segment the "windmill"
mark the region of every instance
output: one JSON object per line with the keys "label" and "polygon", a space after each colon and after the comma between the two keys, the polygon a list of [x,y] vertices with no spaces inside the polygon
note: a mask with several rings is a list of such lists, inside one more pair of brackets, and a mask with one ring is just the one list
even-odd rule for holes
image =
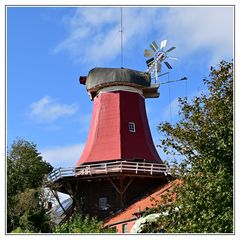
{"label": "windmill", "polygon": [[168,56],[168,53],[174,50],[177,47],[170,47],[169,49],[165,50],[167,45],[167,40],[162,40],[160,43],[160,48],[158,45],[154,40],[150,45],[150,47],[152,50],[145,49],[144,54],[144,56],[149,58],[146,62],[148,69],[145,71],[148,73],[152,73],[150,74],[154,75],[155,81],[156,83],[158,79],[158,73],[161,72],[162,64],[163,61],[164,63],[168,69],[172,69],[172,66],[166,61],[167,57],[168,59],[177,60],[177,58],[172,57]]}

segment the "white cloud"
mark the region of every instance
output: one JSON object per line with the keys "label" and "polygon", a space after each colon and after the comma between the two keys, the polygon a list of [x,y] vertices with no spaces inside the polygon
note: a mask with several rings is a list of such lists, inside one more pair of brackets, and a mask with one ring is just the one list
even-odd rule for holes
{"label": "white cloud", "polygon": [[[112,8],[81,8],[83,7],[77,9],[73,17],[65,19],[66,26],[69,30],[69,35],[63,41],[58,44],[54,50],[55,53],[65,50],[68,51],[72,58],[77,61],[84,62],[91,62],[91,64],[102,64],[110,62],[120,55],[121,48],[120,37],[120,8],[110,7]],[[123,8],[123,26],[124,30],[123,35],[123,42],[125,50],[134,44],[138,43],[140,39],[146,37],[150,30],[151,22],[152,18],[156,17],[157,12],[155,8]]]}
{"label": "white cloud", "polygon": [[61,103],[59,103],[55,100],[48,96],[46,96],[39,100],[40,101],[35,102],[30,105],[30,117],[38,122],[42,122],[51,123],[62,117],[67,116],[69,116],[75,114],[77,110],[77,106],[74,104],[69,105]]}
{"label": "white cloud", "polygon": [[163,15],[160,21],[163,25],[165,35],[174,42],[176,42],[180,55],[192,53],[201,50],[210,51],[211,56],[210,63],[215,63],[224,58],[233,56],[233,7],[174,7],[176,8],[171,8],[166,12]]}
{"label": "white cloud", "polygon": [[[143,51],[147,46],[149,38],[154,38],[159,41],[165,38],[169,39],[173,44],[177,46],[176,53],[181,56],[185,54],[191,54],[197,51],[205,50],[210,56],[205,60],[211,63],[216,62],[223,58],[232,57],[233,37],[233,8],[229,7],[146,7],[139,8],[131,7],[127,7],[123,9],[123,26],[124,30],[123,34],[124,56],[128,56],[132,55],[131,48],[134,52],[134,58],[139,57],[143,58]],[[120,56],[120,8],[112,7],[104,8],[106,7],[91,8],[79,7],[75,12],[73,16],[64,17],[64,22],[68,31],[67,37],[60,42],[53,51],[56,53],[62,51],[67,51],[74,60],[83,63],[90,63],[93,65],[103,65],[111,62]]]}
{"label": "white cloud", "polygon": [[[81,8],[77,8],[73,17],[65,18],[65,23],[68,30],[69,28],[69,35],[62,42],[58,44],[54,50],[55,53],[65,50],[69,52],[73,59],[81,62],[88,61],[102,60],[101,57],[102,52],[106,46],[107,41],[109,50],[105,54],[105,58],[109,57],[114,56],[116,49],[116,43],[114,37],[118,32],[117,25],[117,21],[116,9],[112,8]],[[112,23],[107,32],[103,31],[103,27],[108,23]],[[112,54],[108,53],[112,52]]]}
{"label": "white cloud", "polygon": [[61,167],[74,167],[79,159],[80,159],[80,157],[84,148],[85,144],[73,144],[73,145],[53,147],[41,150],[41,156],[42,154],[44,160],[50,163],[54,168]]}

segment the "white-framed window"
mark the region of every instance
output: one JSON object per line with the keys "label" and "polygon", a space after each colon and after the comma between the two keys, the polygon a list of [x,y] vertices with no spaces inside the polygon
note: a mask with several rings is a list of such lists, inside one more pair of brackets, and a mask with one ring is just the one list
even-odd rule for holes
{"label": "white-framed window", "polygon": [[134,122],[129,122],[129,132],[136,132],[136,127]]}
{"label": "white-framed window", "polygon": [[122,233],[128,233],[128,225],[129,224],[126,223],[122,224]]}
{"label": "white-framed window", "polygon": [[99,210],[107,210],[108,206],[107,201],[107,197],[102,197],[100,198],[99,199]]}

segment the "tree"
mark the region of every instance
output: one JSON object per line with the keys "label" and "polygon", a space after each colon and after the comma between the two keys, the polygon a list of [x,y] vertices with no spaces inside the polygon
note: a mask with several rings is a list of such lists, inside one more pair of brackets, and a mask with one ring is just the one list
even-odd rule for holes
{"label": "tree", "polygon": [[108,228],[104,228],[102,222],[97,220],[96,218],[92,218],[88,216],[83,216],[76,214],[72,216],[69,221],[63,224],[56,227],[55,232],[58,233],[114,233],[115,231],[114,229]]}
{"label": "tree", "polygon": [[51,231],[50,221],[50,217],[46,214],[46,210],[44,206],[45,197],[43,191],[42,187],[37,189],[27,189],[23,192],[20,193],[16,195],[15,201],[15,205],[11,207],[11,211],[15,214],[13,215],[18,217],[18,227],[17,231],[23,230],[21,231],[23,232],[42,232],[46,233]]}
{"label": "tree", "polygon": [[43,161],[42,157],[38,151],[36,145],[25,140],[19,140],[12,143],[11,149],[7,157],[8,189],[7,187],[8,192],[8,196],[11,196],[23,191],[27,188],[32,189],[30,188],[35,188],[39,187],[42,183],[43,177],[47,174],[52,171],[52,167],[48,162]]}
{"label": "tree", "polygon": [[39,217],[38,222],[41,217],[44,222],[45,215],[45,211],[42,205],[42,197],[41,190],[43,179],[46,174],[50,173],[53,168],[50,164],[44,161],[37,150],[36,145],[25,140],[18,140],[13,143],[10,150],[7,155],[7,224],[8,232],[10,232],[14,229],[20,226],[27,229],[27,225],[22,222],[28,221],[30,225],[28,230],[42,231],[47,228],[40,225],[37,227],[34,221],[34,215],[35,218]]}
{"label": "tree", "polygon": [[[182,159],[175,163],[175,175],[181,182],[175,186],[173,191],[165,198],[165,204],[158,205],[156,211],[161,212],[167,212],[166,216],[161,215],[158,221],[158,226],[153,228],[148,226],[145,230],[152,232],[159,232],[163,224],[165,232],[218,233],[228,233],[233,232],[233,62],[222,61],[216,68],[212,68],[208,79],[203,79],[208,88],[208,94],[202,94],[196,97],[189,103],[186,98],[179,99],[181,120],[173,125],[167,122],[161,123],[158,130],[165,134],[160,145],[167,154],[176,155],[180,156]],[[171,202],[169,201],[172,197],[172,192],[175,193],[175,201]]]}

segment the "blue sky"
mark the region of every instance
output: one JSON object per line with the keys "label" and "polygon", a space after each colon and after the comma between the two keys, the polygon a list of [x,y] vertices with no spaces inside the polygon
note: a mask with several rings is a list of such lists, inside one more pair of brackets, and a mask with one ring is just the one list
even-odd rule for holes
{"label": "blue sky", "polygon": [[[8,146],[17,138],[22,138],[36,143],[45,160],[50,162],[54,167],[63,167],[74,166],[80,156],[87,137],[91,117],[92,105],[84,86],[79,84],[78,79],[80,75],[87,75],[88,71],[95,67],[121,67],[120,42],[120,7],[97,7],[8,7],[7,12],[7,140]],[[158,42],[164,39],[168,39],[168,47],[177,46],[171,55],[178,58],[178,61],[169,61],[173,67],[169,76],[170,81],[186,76],[189,81],[160,86],[160,99],[146,99],[147,111],[152,134],[155,144],[159,144],[159,134],[157,130],[157,123],[164,121],[176,122],[178,115],[177,98],[186,96],[190,98],[205,90],[202,79],[207,76],[211,65],[216,65],[221,59],[230,60],[233,56],[233,9],[229,7],[148,7],[142,8],[130,7],[123,7],[123,47],[124,67],[142,71],[146,71],[145,60],[143,55],[144,49],[149,49],[149,45],[154,39]],[[160,157],[166,158],[159,148]],[[159,81],[168,81],[166,76]],[[163,72],[168,71],[164,67]]]}

